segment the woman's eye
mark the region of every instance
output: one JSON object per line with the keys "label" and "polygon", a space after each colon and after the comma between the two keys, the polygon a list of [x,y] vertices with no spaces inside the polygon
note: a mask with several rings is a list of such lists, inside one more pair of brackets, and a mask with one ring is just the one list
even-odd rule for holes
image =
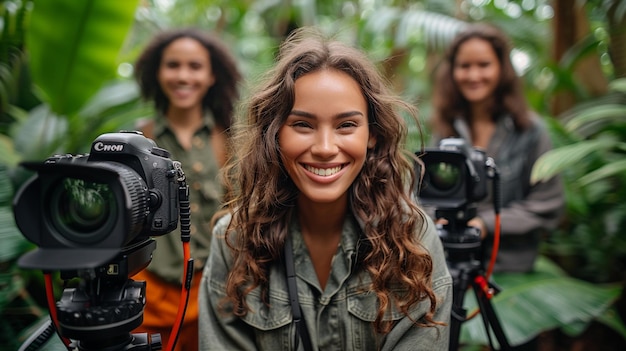
{"label": "woman's eye", "polygon": [[292,123],[292,127],[301,128],[309,128],[311,127],[309,123],[302,121],[296,121]]}
{"label": "woman's eye", "polygon": [[191,69],[195,70],[199,70],[203,68],[203,65],[199,63],[194,63],[190,64]]}
{"label": "woman's eye", "polygon": [[344,122],[339,125],[339,128],[352,128],[357,126],[357,123],[352,121],[346,121],[348,122]]}

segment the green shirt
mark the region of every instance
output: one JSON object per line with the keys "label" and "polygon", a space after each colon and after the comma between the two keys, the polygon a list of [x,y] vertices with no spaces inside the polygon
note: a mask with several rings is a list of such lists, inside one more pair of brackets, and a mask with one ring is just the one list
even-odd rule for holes
{"label": "green shirt", "polygon": [[[191,237],[190,246],[195,270],[202,270],[210,251],[211,231],[210,222],[211,218],[219,206],[223,195],[223,190],[218,180],[219,167],[213,150],[211,146],[211,132],[215,125],[212,114],[207,114],[204,118],[204,125],[194,133],[191,149],[185,150],[178,141],[174,133],[168,126],[167,119],[163,116],[156,116],[154,130],[154,140],[158,146],[169,151],[173,160],[180,161],[189,187],[189,196],[191,211]],[[157,242],[152,261],[147,269],[161,277],[166,281],[179,283],[182,278],[184,260],[180,232],[180,224],[175,230],[168,234],[155,238]]]}

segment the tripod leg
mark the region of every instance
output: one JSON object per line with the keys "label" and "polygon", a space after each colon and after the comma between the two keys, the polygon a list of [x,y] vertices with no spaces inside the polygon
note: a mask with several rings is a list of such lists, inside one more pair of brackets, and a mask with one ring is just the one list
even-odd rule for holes
{"label": "tripod leg", "polygon": [[473,288],[475,292],[477,301],[479,306],[485,329],[491,348],[495,350],[491,338],[490,329],[493,330],[500,347],[500,350],[510,350],[510,346],[506,338],[505,334],[493,307],[490,300],[490,296],[487,295],[486,289],[488,285],[486,279],[482,276],[477,276],[472,283]]}
{"label": "tripod leg", "polygon": [[459,270],[453,280],[454,283],[453,288],[453,302],[451,315],[449,351],[458,351],[461,325],[466,319],[467,311],[463,306],[465,293],[469,287],[470,282],[469,277],[465,270]]}

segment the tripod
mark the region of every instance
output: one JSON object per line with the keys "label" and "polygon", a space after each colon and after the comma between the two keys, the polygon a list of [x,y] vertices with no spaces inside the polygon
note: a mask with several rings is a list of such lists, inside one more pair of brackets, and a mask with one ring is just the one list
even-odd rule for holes
{"label": "tripod", "polygon": [[[447,224],[438,226],[438,232],[447,256],[447,264],[453,279],[453,304],[452,308],[449,351],[458,351],[461,324],[466,321],[467,311],[463,306],[465,294],[470,287],[474,291],[490,346],[492,350],[496,350],[492,339],[491,330],[495,336],[502,351],[511,349],[490,299],[492,296],[499,292],[499,288],[492,283],[488,281],[483,268],[480,232],[477,228],[466,226],[467,220],[460,222],[449,219]],[[475,207],[459,211],[455,210],[454,214],[462,213],[464,218],[472,218],[475,214]],[[437,210],[437,217],[442,218],[459,218],[455,216],[450,216],[451,212]]]}

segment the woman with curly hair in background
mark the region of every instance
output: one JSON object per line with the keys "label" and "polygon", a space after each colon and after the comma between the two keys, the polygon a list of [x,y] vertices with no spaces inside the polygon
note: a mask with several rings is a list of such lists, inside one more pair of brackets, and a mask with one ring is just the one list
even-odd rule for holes
{"label": "woman with curly hair in background", "polygon": [[[146,136],[154,139],[158,146],[169,151],[173,160],[181,161],[189,186],[189,197],[191,212],[191,236],[190,247],[196,273],[194,277],[184,323],[179,335],[176,350],[197,350],[198,344],[197,314],[198,309],[197,300],[200,275],[209,254],[211,235],[210,221],[223,200],[223,189],[218,179],[219,170],[224,164],[227,157],[227,147],[228,131],[232,123],[234,106],[238,98],[238,87],[241,77],[235,60],[224,43],[215,35],[196,28],[166,29],[153,37],[139,57],[135,67],[135,75],[144,99],[153,103],[156,111],[155,117],[140,127]],[[178,313],[183,267],[185,266],[179,228],[166,235],[156,237],[157,245],[150,265],[133,278],[147,281],[147,296],[143,324],[137,331],[161,334],[163,344],[167,344],[172,326]]]}

